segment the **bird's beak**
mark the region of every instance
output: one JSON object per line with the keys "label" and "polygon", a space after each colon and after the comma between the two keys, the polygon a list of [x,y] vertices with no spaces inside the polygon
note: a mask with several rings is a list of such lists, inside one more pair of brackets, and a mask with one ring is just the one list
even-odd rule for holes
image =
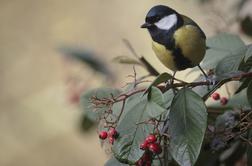
{"label": "bird's beak", "polygon": [[152,24],[148,23],[143,23],[145,24],[141,25],[141,28],[147,28],[152,26]]}

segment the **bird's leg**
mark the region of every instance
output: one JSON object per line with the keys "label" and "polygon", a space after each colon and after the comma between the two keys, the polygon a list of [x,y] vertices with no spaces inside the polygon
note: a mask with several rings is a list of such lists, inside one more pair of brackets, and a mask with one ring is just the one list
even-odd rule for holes
{"label": "bird's leg", "polygon": [[174,71],[174,72],[171,79],[171,85],[173,85],[175,78],[176,71]]}
{"label": "bird's leg", "polygon": [[[212,78],[205,73],[203,69],[202,69],[200,65],[198,65],[199,68],[203,74],[207,82],[208,81],[211,85],[215,85],[216,84],[216,80],[213,78]],[[207,85],[208,91],[210,89],[209,85]]]}
{"label": "bird's leg", "polygon": [[176,92],[177,89],[173,87],[174,82],[175,78],[175,76],[176,72],[174,72],[171,79],[166,82],[166,87],[165,85],[166,89],[170,89],[170,87],[173,91],[173,92],[175,96]]}
{"label": "bird's leg", "polygon": [[176,72],[175,70],[170,81],[170,85],[172,88],[174,94],[175,96],[176,92],[174,88],[171,86],[173,86]]}
{"label": "bird's leg", "polygon": [[199,64],[198,67],[201,71],[205,77],[206,81],[207,80],[209,79],[207,75],[201,67]]}

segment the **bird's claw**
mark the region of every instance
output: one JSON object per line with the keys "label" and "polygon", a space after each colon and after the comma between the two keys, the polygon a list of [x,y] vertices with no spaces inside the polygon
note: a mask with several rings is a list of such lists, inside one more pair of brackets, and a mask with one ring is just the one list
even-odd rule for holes
{"label": "bird's claw", "polygon": [[208,76],[207,78],[206,76],[206,81],[209,82],[209,85],[216,85],[217,83],[218,82],[216,77],[214,76]]}

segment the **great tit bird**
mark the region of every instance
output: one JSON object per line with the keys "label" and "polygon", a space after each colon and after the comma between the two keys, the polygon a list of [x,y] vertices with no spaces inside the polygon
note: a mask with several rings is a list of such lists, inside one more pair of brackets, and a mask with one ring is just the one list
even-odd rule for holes
{"label": "great tit bird", "polygon": [[145,19],[145,23],[140,28],[147,28],[152,38],[152,47],[156,55],[161,62],[168,68],[173,71],[175,76],[176,71],[179,71],[198,66],[205,76],[207,77],[202,68],[198,65],[204,57],[206,50],[206,37],[204,33],[200,27],[191,19],[179,13],[170,7],[159,5],[151,8],[147,15]]}

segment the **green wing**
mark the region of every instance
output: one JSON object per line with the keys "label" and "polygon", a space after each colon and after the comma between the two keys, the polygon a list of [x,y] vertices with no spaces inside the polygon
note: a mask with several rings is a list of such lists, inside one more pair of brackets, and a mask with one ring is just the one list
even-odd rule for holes
{"label": "green wing", "polygon": [[200,28],[198,24],[193,21],[193,20],[188,17],[184,15],[181,15],[183,19],[184,23],[184,27],[186,25],[191,25],[196,26],[199,30],[203,38],[206,39],[206,36],[202,29]]}

